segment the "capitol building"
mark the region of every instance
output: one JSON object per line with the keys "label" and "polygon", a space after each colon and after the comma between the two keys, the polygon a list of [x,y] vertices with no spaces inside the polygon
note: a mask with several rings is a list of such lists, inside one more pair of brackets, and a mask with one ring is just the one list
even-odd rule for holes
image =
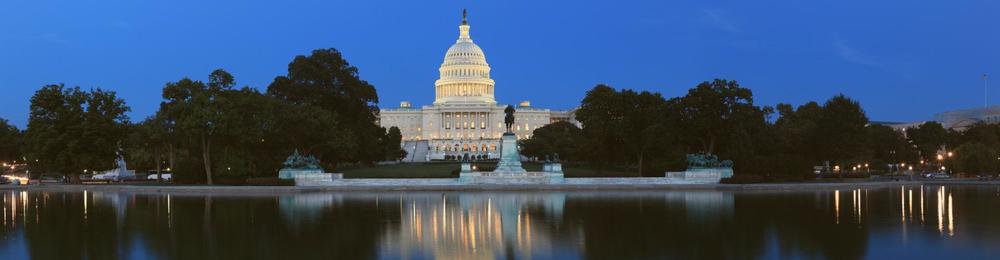
{"label": "capitol building", "polygon": [[[404,161],[423,161],[444,159],[448,156],[462,156],[467,154],[475,158],[499,159],[500,138],[504,131],[504,109],[508,104],[498,104],[494,96],[495,82],[490,76],[491,68],[482,49],[474,43],[470,35],[470,26],[464,13],[459,29],[459,36],[455,43],[447,50],[439,70],[439,79],[435,81],[434,88],[435,98],[433,104],[415,108],[409,101],[402,101],[398,108],[381,109],[379,119],[380,125],[386,128],[394,126],[400,128],[403,138],[403,148],[408,154]],[[529,101],[521,101],[516,106],[516,121],[512,129],[519,139],[529,138],[533,130],[553,122],[566,121],[579,125],[573,115],[573,111],[561,111],[533,107]]]}

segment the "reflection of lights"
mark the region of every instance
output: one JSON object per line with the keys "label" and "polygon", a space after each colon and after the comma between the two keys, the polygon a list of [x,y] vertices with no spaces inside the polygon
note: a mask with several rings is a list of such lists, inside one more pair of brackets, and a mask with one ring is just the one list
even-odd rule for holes
{"label": "reflection of lights", "polygon": [[949,236],[954,236],[954,224],[952,196],[951,194],[948,194],[948,215],[949,227],[948,225]]}
{"label": "reflection of lights", "polygon": [[858,195],[857,202],[858,205],[857,210],[858,221],[859,225],[861,224],[862,220],[862,190],[860,189],[857,190]]}
{"label": "reflection of lights", "polygon": [[905,224],[906,223],[905,218],[906,207],[905,200],[906,196],[905,198],[906,191],[905,193],[905,187],[901,187],[901,191],[900,195],[901,201],[901,223]]}
{"label": "reflection of lights", "polygon": [[944,198],[944,186],[940,187],[937,193],[937,208],[938,224],[938,228],[940,233],[943,233],[943,212],[944,204],[943,206]]}
{"label": "reflection of lights", "polygon": [[920,191],[920,214],[921,222],[923,225],[924,219],[924,190],[923,186],[921,186]]}
{"label": "reflection of lights", "polygon": [[913,198],[912,200],[913,194],[912,189],[911,189],[909,190],[908,191],[908,207],[909,211],[908,214],[912,219],[913,209],[912,205],[913,203]]}
{"label": "reflection of lights", "polygon": [[165,196],[167,197],[166,201],[167,215],[167,223],[168,229],[171,228],[172,221],[171,206],[171,197],[169,193]]}
{"label": "reflection of lights", "polygon": [[834,196],[835,198],[834,203],[835,201],[835,215],[836,223],[839,224],[839,190],[835,190]]}
{"label": "reflection of lights", "polygon": [[86,190],[84,190],[83,194],[84,200],[83,204],[84,208],[84,221],[86,222],[88,218],[88,191]]}

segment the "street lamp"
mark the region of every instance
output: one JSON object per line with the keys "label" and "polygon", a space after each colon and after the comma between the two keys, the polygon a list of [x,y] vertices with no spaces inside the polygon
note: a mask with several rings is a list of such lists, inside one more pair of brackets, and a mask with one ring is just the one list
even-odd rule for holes
{"label": "street lamp", "polygon": [[947,155],[948,157],[952,157],[953,156],[953,152],[948,152]]}
{"label": "street lamp", "polygon": [[937,160],[943,160],[943,156],[940,154],[937,155]]}

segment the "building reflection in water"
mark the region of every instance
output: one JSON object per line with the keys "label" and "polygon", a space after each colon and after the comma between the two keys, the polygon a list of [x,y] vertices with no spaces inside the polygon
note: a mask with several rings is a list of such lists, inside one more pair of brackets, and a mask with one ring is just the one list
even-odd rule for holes
{"label": "building reflection in water", "polygon": [[[286,221],[312,221],[324,212],[341,207],[345,200],[357,200],[361,198],[377,206],[397,213],[399,217],[382,220],[391,228],[382,229],[378,244],[380,255],[387,258],[483,259],[506,258],[546,258],[566,256],[567,252],[578,254],[580,249],[564,250],[568,248],[578,248],[585,245],[585,231],[582,226],[569,226],[564,220],[564,211],[568,197],[577,201],[605,200],[648,201],[653,209],[672,209],[687,216],[688,225],[715,229],[719,223],[731,222],[734,215],[734,195],[729,192],[707,191],[684,192],[616,193],[612,192],[594,193],[588,192],[572,193],[430,193],[350,194],[346,195],[329,193],[299,194],[278,198],[279,204]],[[607,223],[607,225],[621,225],[627,223]]]}
{"label": "building reflection in water", "polygon": [[501,257],[529,258],[540,255],[552,255],[552,229],[558,227],[566,195],[561,193],[538,194],[484,193],[482,194],[409,194],[405,197],[386,196],[379,199],[380,206],[394,202],[400,206],[400,224],[398,229],[388,229],[382,237],[381,242],[384,252],[396,252],[400,258],[417,258],[432,257],[438,259],[491,259]]}
{"label": "building reflection in water", "polygon": [[[87,190],[82,192],[0,191],[0,215],[2,219],[0,253],[19,249],[33,257],[63,259],[112,259],[142,256],[149,258],[186,258],[231,256],[245,258],[297,258],[386,259],[603,258],[731,258],[741,256],[783,256],[809,258],[863,258],[867,251],[879,251],[868,242],[894,243],[947,237],[949,242],[972,238],[1000,239],[991,228],[970,228],[957,232],[958,214],[965,226],[992,227],[996,222],[987,208],[955,206],[955,202],[976,205],[997,202],[994,190],[974,187],[897,186],[887,188],[800,192],[651,191],[647,192],[437,192],[335,193],[323,192],[276,195],[232,195],[111,192]],[[902,240],[893,232],[880,232],[887,229],[902,232]]]}

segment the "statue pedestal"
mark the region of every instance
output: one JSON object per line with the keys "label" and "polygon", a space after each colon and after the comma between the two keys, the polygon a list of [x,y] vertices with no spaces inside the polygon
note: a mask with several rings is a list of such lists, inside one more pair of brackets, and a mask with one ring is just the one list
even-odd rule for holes
{"label": "statue pedestal", "polygon": [[492,172],[497,173],[525,173],[526,171],[522,166],[520,160],[520,155],[518,151],[516,135],[512,133],[504,133],[501,139],[501,152],[500,159],[495,170]]}
{"label": "statue pedestal", "polygon": [[729,178],[733,176],[733,172],[732,168],[691,168],[683,172],[669,172],[665,173],[665,177],[672,180],[688,183],[709,184],[719,183],[722,178]]}
{"label": "statue pedestal", "polygon": [[467,173],[472,172],[472,170],[471,163],[467,162],[463,162],[462,164],[461,162],[461,173]]}
{"label": "statue pedestal", "polygon": [[320,169],[286,169],[288,168],[279,170],[278,177],[280,179],[295,179],[297,175],[317,175],[325,173]]}
{"label": "statue pedestal", "polygon": [[562,170],[561,163],[555,162],[548,162],[543,165],[543,172],[547,172],[562,173]]}

